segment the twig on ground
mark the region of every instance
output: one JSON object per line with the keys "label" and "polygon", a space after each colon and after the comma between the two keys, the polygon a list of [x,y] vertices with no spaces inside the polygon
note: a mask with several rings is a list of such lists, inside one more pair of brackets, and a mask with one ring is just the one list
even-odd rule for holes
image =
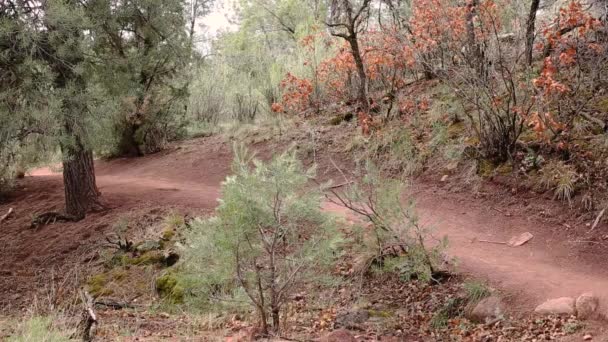
{"label": "twig on ground", "polygon": [[96,305],[104,306],[112,309],[117,310],[127,308],[134,308],[135,306],[129,303],[125,302],[120,302],[113,300],[98,300],[93,303]]}
{"label": "twig on ground", "polygon": [[472,243],[477,242],[487,243],[496,244],[505,245],[509,244],[507,242],[495,241],[487,240],[483,240],[475,238],[474,237],[471,241]]}
{"label": "twig on ground", "polygon": [[0,218],[0,223],[4,221],[10,217],[13,212],[13,208],[11,207],[6,214],[1,217]]}
{"label": "twig on ground", "polygon": [[328,189],[334,189],[342,187],[354,183],[354,181],[347,181],[349,182],[344,182],[339,184],[328,187]]}
{"label": "twig on ground", "polygon": [[512,216],[513,215],[497,208],[493,207],[490,208],[508,217]]}
{"label": "twig on ground", "polygon": [[601,220],[607,208],[603,208],[605,209],[602,209],[596,218],[589,231],[590,232],[594,230],[597,227]]}

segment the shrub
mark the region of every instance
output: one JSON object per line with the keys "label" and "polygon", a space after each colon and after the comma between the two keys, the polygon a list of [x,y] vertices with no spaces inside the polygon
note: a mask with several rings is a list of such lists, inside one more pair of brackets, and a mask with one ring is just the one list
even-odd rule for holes
{"label": "shrub", "polygon": [[253,123],[258,113],[259,105],[258,101],[254,97],[250,91],[248,95],[237,93],[234,98],[234,102],[232,108],[232,118],[236,121],[240,123]]}
{"label": "shrub", "polygon": [[466,293],[467,303],[477,303],[483,299],[491,295],[490,289],[484,284],[480,282],[476,281],[468,281],[463,284],[463,287]]}
{"label": "shrub", "polygon": [[571,203],[572,197],[574,196],[576,183],[579,177],[573,167],[568,165],[561,161],[549,161],[541,170],[541,176],[540,183],[545,189],[554,191],[554,198]]}
{"label": "shrub", "polygon": [[375,265],[397,271],[406,279],[415,278],[428,281],[434,280],[441,262],[441,253],[447,245],[448,240],[444,239],[431,246],[428,241],[431,233],[430,227],[422,225],[416,212],[414,202],[410,200],[406,206],[401,202],[401,196],[404,191],[404,184],[400,181],[381,177],[378,170],[371,162],[367,162],[365,176],[360,184],[349,185],[343,193],[329,189],[333,196],[328,197],[330,201],[347,208],[359,215],[369,222],[369,229],[364,232],[361,255],[369,256],[359,268],[364,271]]}
{"label": "shrub", "polygon": [[188,237],[189,245],[185,267],[198,283],[194,293],[210,300],[233,300],[242,290],[258,314],[263,332],[267,333],[269,329],[269,318],[272,317],[272,330],[279,330],[281,309],[295,288],[317,280],[335,256],[334,250],[340,239],[330,220],[320,212],[320,192],[307,188],[307,182],[313,175],[312,170],[304,171],[292,150],[275,157],[269,164],[250,158],[243,149],[235,149],[234,175],[227,178],[222,186],[222,199],[214,217],[196,220]]}

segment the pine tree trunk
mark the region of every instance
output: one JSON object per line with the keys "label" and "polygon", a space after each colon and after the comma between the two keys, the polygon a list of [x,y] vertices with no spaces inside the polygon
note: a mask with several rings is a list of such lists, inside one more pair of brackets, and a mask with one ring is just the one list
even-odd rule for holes
{"label": "pine tree trunk", "polygon": [[138,157],[143,155],[135,136],[139,127],[140,126],[129,122],[123,124],[119,124],[119,127],[122,131],[120,140],[118,146],[118,155],[122,157]]}
{"label": "pine tree trunk", "polygon": [[[92,152],[84,147],[78,137],[74,137],[76,141],[72,144],[64,144],[61,149],[64,155],[63,168],[63,176],[65,195],[66,214],[77,220],[83,219],[91,208],[99,204],[99,199],[100,193],[96,185],[96,180],[94,166],[93,156]],[[66,124],[66,130],[71,131],[71,127]]]}
{"label": "pine tree trunk", "polygon": [[[45,57],[55,75],[54,84],[56,89],[66,92],[62,101],[62,118],[63,130],[60,145],[63,156],[63,172],[66,212],[69,220],[78,220],[83,219],[92,207],[98,205],[100,193],[96,186],[93,158],[92,151],[85,146],[82,135],[87,131],[83,129],[84,116],[88,112],[87,101],[76,95],[86,93],[87,83],[83,73],[75,72],[85,59],[80,46],[83,33],[79,28],[48,25],[48,31],[51,38],[44,42],[49,43]],[[75,10],[81,7],[77,0],[69,0],[65,2],[66,10]],[[71,52],[66,56],[62,56],[61,49]],[[59,44],[58,47],[50,43]]]}
{"label": "pine tree trunk", "polygon": [[526,57],[526,61],[527,65],[531,65],[533,56],[533,47],[535,36],[535,29],[536,15],[540,4],[540,0],[532,0],[529,14],[527,22],[526,38],[525,51]]}

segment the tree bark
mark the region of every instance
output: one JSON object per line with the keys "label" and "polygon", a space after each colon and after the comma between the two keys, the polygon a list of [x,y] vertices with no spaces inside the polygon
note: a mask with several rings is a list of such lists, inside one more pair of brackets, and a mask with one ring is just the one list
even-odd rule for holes
{"label": "tree bark", "polygon": [[359,77],[358,98],[361,105],[362,109],[365,114],[369,114],[370,108],[369,101],[367,95],[367,77],[366,73],[358,42],[356,35],[351,35],[351,37],[348,41],[351,47],[353,57],[356,65],[357,71]]}
{"label": "tree bark", "polygon": [[525,45],[526,62],[528,66],[532,64],[533,51],[533,47],[535,36],[535,27],[536,15],[540,4],[540,0],[532,0],[529,15],[527,20],[526,39]]}
{"label": "tree bark", "polygon": [[139,126],[138,124],[129,122],[125,122],[123,123],[119,123],[119,129],[122,131],[120,141],[118,145],[118,155],[122,157],[138,157],[143,155],[143,154],[136,139],[136,133]]}
{"label": "tree bark", "polygon": [[466,21],[467,25],[467,40],[469,60],[470,65],[474,68],[480,77],[484,75],[485,67],[483,61],[482,54],[480,46],[477,41],[476,33],[475,32],[474,19],[477,14],[476,9],[478,5],[478,0],[471,0],[471,3],[467,5]]}
{"label": "tree bark", "polygon": [[79,137],[75,135],[70,124],[68,122],[65,128],[68,134],[74,135],[74,143],[62,144],[62,151],[64,155],[63,168],[63,176],[65,195],[66,214],[77,220],[83,219],[91,208],[99,204],[99,199],[100,193],[96,185],[93,156],[92,152],[84,147]]}
{"label": "tree bark", "polygon": [[280,328],[280,311],[278,307],[274,306],[273,305],[272,312],[273,328],[275,332],[279,332]]}

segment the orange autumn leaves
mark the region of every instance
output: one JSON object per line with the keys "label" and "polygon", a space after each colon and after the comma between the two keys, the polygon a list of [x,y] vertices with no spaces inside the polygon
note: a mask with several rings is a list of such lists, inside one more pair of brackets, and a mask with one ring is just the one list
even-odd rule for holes
{"label": "orange autumn leaves", "polygon": [[[602,48],[593,42],[593,34],[602,27],[602,23],[586,12],[580,2],[574,1],[559,10],[559,14],[552,24],[543,29],[544,41],[537,45],[537,50],[546,53],[539,76],[533,79],[532,83],[537,93],[535,97],[536,103],[540,110],[532,113],[527,120],[528,126],[535,131],[540,139],[547,140],[546,132],[557,133],[567,131],[567,126],[553,115],[549,109],[566,96],[575,94],[576,80],[580,75],[577,60],[583,57],[583,54],[602,54]],[[558,144],[558,148],[563,148],[566,144],[562,140]]]}
{"label": "orange autumn leaves", "polygon": [[[405,30],[388,26],[371,28],[358,36],[367,76],[370,82],[370,88],[397,94],[406,84],[406,80],[422,70],[429,57],[446,54],[452,57],[453,67],[457,68],[463,47],[468,46],[472,33],[477,43],[482,44],[496,37],[502,28],[500,8],[511,0],[468,0],[465,5],[455,0],[413,0],[412,5],[412,14]],[[551,52],[542,62],[539,74],[531,80],[522,82],[520,91],[534,93],[531,104],[534,110],[515,107],[510,109],[529,127],[537,133],[540,139],[545,139],[548,131],[553,134],[567,129],[560,116],[552,113],[557,99],[572,92],[572,78],[583,47],[586,53],[604,53],[604,47],[597,46],[590,37],[601,26],[600,22],[589,15],[577,0],[562,8],[554,23],[542,30],[542,43],[538,48],[541,52],[548,48]],[[321,42],[335,51],[332,56],[315,64],[310,60],[303,62],[307,66],[312,66],[312,76],[303,77],[288,73],[281,83],[282,97],[281,102],[272,105],[272,111],[298,114],[313,106],[319,109],[323,104],[352,102],[356,97],[352,87],[358,80],[354,59],[347,43],[337,43],[322,30],[301,39],[301,45],[312,52],[316,43]],[[403,115],[417,115],[428,107],[428,99],[420,105],[412,99],[397,97],[398,107]],[[371,120],[369,113],[358,112],[359,122],[364,133],[368,133]],[[504,104],[499,94],[491,104],[498,108]],[[319,92],[319,96],[313,96],[313,92]]]}

